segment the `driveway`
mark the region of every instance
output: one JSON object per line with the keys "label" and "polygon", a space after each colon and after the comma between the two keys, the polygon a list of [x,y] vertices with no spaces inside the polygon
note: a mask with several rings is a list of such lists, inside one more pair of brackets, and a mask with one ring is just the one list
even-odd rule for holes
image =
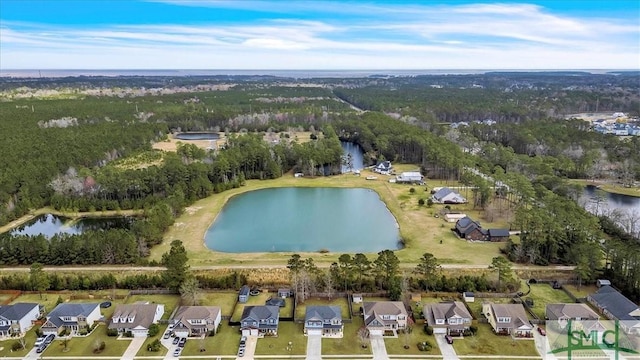
{"label": "driveway", "polygon": [[[442,334],[434,334],[434,336],[442,354],[444,360],[457,360],[459,359],[452,345],[447,343],[444,337],[446,335]],[[460,341],[466,341],[464,340],[457,340]]]}
{"label": "driveway", "polygon": [[534,330],[534,339],[536,348],[543,360],[555,360],[556,356],[550,352],[551,350],[547,336],[540,335],[536,327]]}
{"label": "driveway", "polygon": [[321,360],[321,347],[322,335],[308,335],[307,345],[306,350],[306,360]]}
{"label": "driveway", "polygon": [[256,336],[247,336],[245,352],[245,355],[242,357],[238,357],[235,359],[240,360],[252,360],[254,359],[255,351],[258,339],[258,337]]}
{"label": "driveway", "polygon": [[[148,337],[134,337],[130,342],[130,343],[124,354],[123,354],[121,359],[124,360],[133,360],[147,338]],[[126,340],[121,340],[124,341]]]}
{"label": "driveway", "polygon": [[370,338],[371,349],[373,354],[373,360],[387,360],[389,359],[383,337],[380,335],[371,335]]}
{"label": "driveway", "polygon": [[40,354],[36,352],[37,348],[37,347],[34,346],[24,358],[24,360],[33,360],[38,359],[41,354]]}

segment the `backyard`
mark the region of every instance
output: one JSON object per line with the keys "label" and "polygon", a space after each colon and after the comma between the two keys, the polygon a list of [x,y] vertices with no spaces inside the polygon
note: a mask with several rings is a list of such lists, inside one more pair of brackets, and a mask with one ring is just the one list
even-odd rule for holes
{"label": "backyard", "polygon": [[306,354],[307,339],[303,333],[303,324],[299,324],[292,322],[280,322],[278,326],[278,336],[276,337],[267,336],[263,338],[258,339],[255,354],[258,355],[302,355]]}
{"label": "backyard", "polygon": [[306,299],[304,303],[300,303],[296,306],[295,319],[299,319],[303,320],[305,318],[306,310],[307,306],[339,306],[341,309],[342,319],[348,319],[351,317],[349,313],[348,300],[344,297],[336,297],[330,301],[325,298],[314,298]]}
{"label": "backyard", "polygon": [[593,294],[594,293],[598,290],[596,286],[594,285],[582,285],[579,290],[576,285],[564,285],[565,288],[572,294],[576,297],[579,298],[586,298],[589,294]]}
{"label": "backyard", "polygon": [[539,356],[533,340],[514,340],[509,336],[499,336],[494,334],[489,324],[477,323],[473,323],[478,327],[478,331],[476,335],[454,340],[453,347],[458,355],[490,355],[513,356]]}
{"label": "backyard", "polygon": [[261,292],[255,296],[249,296],[246,303],[242,303],[238,302],[235,307],[233,313],[231,320],[233,322],[240,322],[245,306],[253,306],[264,305],[267,300],[275,294],[266,292]]}
{"label": "backyard", "polygon": [[553,289],[553,287],[547,284],[531,284],[531,293],[523,298],[531,298],[535,304],[531,308],[533,312],[537,315],[539,319],[545,319],[546,305],[556,303],[575,303],[562,289]]}
{"label": "backyard", "polygon": [[164,305],[164,313],[161,319],[168,320],[173,312],[180,303],[180,296],[176,295],[160,295],[156,294],[146,295],[140,294],[142,295],[132,295],[126,298],[126,304],[132,304],[138,302],[144,302],[155,303]]}
{"label": "backyard", "polygon": [[233,310],[237,300],[238,295],[237,292],[202,292],[200,298],[199,305],[208,306],[217,306],[221,308],[221,316],[230,316],[233,314]]}

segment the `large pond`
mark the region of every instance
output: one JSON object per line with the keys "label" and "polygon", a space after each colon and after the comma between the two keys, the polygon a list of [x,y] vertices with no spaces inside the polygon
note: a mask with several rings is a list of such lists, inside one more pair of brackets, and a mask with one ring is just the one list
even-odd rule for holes
{"label": "large pond", "polygon": [[93,218],[88,218],[72,219],[49,214],[39,216],[32,220],[10,231],[11,235],[43,235],[49,239],[56,234],[66,233],[67,234],[79,234],[85,231],[92,230],[103,230],[115,228],[128,228],[133,221],[133,217]]}
{"label": "large pond", "polygon": [[341,143],[343,150],[343,158],[348,161],[347,163],[342,165],[341,172],[345,173],[358,170],[362,170],[364,167],[363,151],[360,146],[351,142],[342,141]]}
{"label": "large pond", "polygon": [[210,132],[187,132],[183,133],[179,133],[174,135],[175,138],[183,140],[216,140],[220,138],[220,136],[218,133]]}
{"label": "large pond", "polygon": [[366,252],[377,252],[387,249],[395,250],[401,248],[398,225],[395,219],[376,193],[371,189],[317,188],[273,188],[248,192],[232,197],[221,211],[205,235],[206,246],[214,251],[239,253],[254,252],[310,252],[325,251],[345,253]]}
{"label": "large pond", "polygon": [[611,193],[600,190],[593,186],[589,185],[584,188],[583,193],[580,199],[580,203],[589,211],[594,213],[598,212],[599,213],[608,212],[612,210],[631,211],[635,210],[640,212],[640,197],[636,197],[620,194]]}

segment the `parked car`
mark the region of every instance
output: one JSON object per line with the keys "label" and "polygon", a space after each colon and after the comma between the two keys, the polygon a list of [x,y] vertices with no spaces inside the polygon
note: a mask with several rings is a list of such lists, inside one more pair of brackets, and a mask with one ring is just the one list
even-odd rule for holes
{"label": "parked car", "polygon": [[542,336],[546,336],[546,332],[545,329],[544,329],[540,327],[537,328],[540,335]]}
{"label": "parked car", "polygon": [[172,344],[174,345],[178,345],[178,344],[180,340],[180,338],[179,337],[175,337],[173,340]]}
{"label": "parked car", "polygon": [[187,339],[188,338],[180,338],[178,345],[180,347],[184,347],[186,343]]}
{"label": "parked car", "polygon": [[181,353],[183,348],[179,347],[175,349],[173,355],[175,357],[179,357]]}
{"label": "parked car", "polygon": [[102,302],[100,305],[101,308],[108,308],[112,306],[112,303],[109,301],[104,301],[106,302]]}
{"label": "parked car", "polygon": [[445,339],[448,344],[453,344],[453,338],[449,335],[445,335]]}
{"label": "parked car", "polygon": [[55,339],[55,335],[51,334],[50,334],[45,337],[44,344],[48,345]]}
{"label": "parked car", "polygon": [[244,356],[245,348],[240,348],[238,351],[237,357],[238,355],[238,357],[242,357]]}
{"label": "parked car", "polygon": [[44,337],[38,337],[35,342],[34,347],[36,347],[44,343],[46,337],[42,336]]}
{"label": "parked car", "polygon": [[246,336],[242,336],[240,340],[240,343],[241,345],[246,344],[247,337]]}
{"label": "parked car", "polygon": [[171,331],[166,331],[163,337],[165,339],[169,339],[171,336]]}
{"label": "parked car", "polygon": [[47,345],[46,343],[41,343],[43,344],[40,344],[36,350],[37,353],[41,353],[46,349]]}

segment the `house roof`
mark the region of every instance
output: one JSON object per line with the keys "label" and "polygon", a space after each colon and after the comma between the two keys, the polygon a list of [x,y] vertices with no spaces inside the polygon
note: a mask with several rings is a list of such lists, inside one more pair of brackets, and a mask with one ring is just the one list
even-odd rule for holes
{"label": "house roof", "polygon": [[522,304],[497,304],[491,303],[490,305],[493,310],[493,314],[496,318],[505,317],[509,317],[511,320],[509,324],[509,328],[519,328],[524,325],[533,328],[528,318],[525,310]]}
{"label": "house roof", "polygon": [[508,229],[488,229],[488,233],[490,237],[508,237],[510,236],[509,231]]}
{"label": "house roof", "polygon": [[265,303],[265,305],[273,306],[284,307],[286,304],[284,299],[276,297],[277,298],[272,298],[268,299]]}
{"label": "house roof", "polygon": [[336,319],[342,319],[341,314],[341,308],[338,306],[307,306],[306,311],[305,318],[305,322],[310,321],[330,321]]}
{"label": "house roof", "polygon": [[454,191],[447,187],[444,187],[440,189],[433,194],[433,197],[438,200],[442,199],[446,196],[452,193]]}
{"label": "house roof", "polygon": [[579,303],[572,303],[568,304],[560,303],[554,304],[547,304],[546,309],[546,315],[549,320],[557,320],[561,318],[565,318],[574,319],[579,318],[583,320],[593,319],[594,320],[599,319],[599,315],[595,312],[588,306],[585,304]]}
{"label": "house roof", "polygon": [[457,221],[455,226],[457,231],[462,234],[467,235],[473,231],[477,229],[483,230],[482,229],[479,223],[473,220],[469,217],[468,216],[463,218],[462,218]]}
{"label": "house roof", "polygon": [[[112,319],[109,324],[109,328],[133,328],[140,327],[148,329],[153,322],[159,307],[164,305],[154,304],[134,303],[136,304],[131,304],[117,305],[113,314]],[[123,318],[127,319],[133,317],[133,322],[119,322],[115,323],[113,319],[119,318]]]}
{"label": "house roof", "polygon": [[245,306],[241,318],[241,322],[250,321],[254,321],[259,322],[264,320],[275,319],[276,323],[279,318],[279,306]]}
{"label": "house roof", "polygon": [[431,304],[425,305],[423,309],[423,313],[430,325],[435,324],[435,319],[447,319],[455,317],[459,318],[468,319],[472,319],[472,317],[468,310],[462,302],[458,301],[452,302],[447,302]]}
{"label": "house roof", "polygon": [[610,286],[606,285],[601,287],[598,291],[590,296],[594,302],[596,302],[600,308],[605,309],[619,320],[640,320],[640,315],[635,315],[636,314],[640,314],[640,309],[637,305],[613,288]]}
{"label": "house roof", "polygon": [[35,308],[39,308],[39,304],[35,303],[15,303],[17,304],[10,305],[0,306],[0,317],[12,321],[17,321],[22,319]]}
{"label": "house roof", "polygon": [[390,169],[391,167],[391,162],[389,161],[384,161],[376,165],[376,169],[385,170]]}
{"label": "house roof", "polygon": [[403,314],[403,315],[407,316],[407,313],[403,303],[399,301],[381,301],[377,302],[363,302],[364,322],[367,327],[372,321],[376,320],[382,324],[386,323],[395,322],[395,320],[383,320],[382,317],[384,315],[395,315],[395,316]]}
{"label": "house roof", "polygon": [[57,305],[49,314],[47,317],[47,322],[50,322],[53,326],[59,327],[65,324],[75,324],[78,323],[74,321],[70,322],[66,322],[62,320],[63,317],[67,317],[88,316],[97,308],[99,309],[99,303],[63,303]]}
{"label": "house roof", "polygon": [[203,327],[207,325],[201,324],[194,325],[190,323],[190,320],[203,320],[206,322],[214,322],[219,316],[221,311],[220,307],[214,306],[181,306],[177,310],[172,319],[176,325],[176,328],[186,328],[190,329],[198,327]]}
{"label": "house roof", "polygon": [[468,297],[474,297],[474,293],[472,292],[465,292],[464,291],[463,296]]}
{"label": "house roof", "polygon": [[248,285],[244,285],[240,288],[239,292],[239,296],[240,295],[248,296],[250,292],[250,289]]}

